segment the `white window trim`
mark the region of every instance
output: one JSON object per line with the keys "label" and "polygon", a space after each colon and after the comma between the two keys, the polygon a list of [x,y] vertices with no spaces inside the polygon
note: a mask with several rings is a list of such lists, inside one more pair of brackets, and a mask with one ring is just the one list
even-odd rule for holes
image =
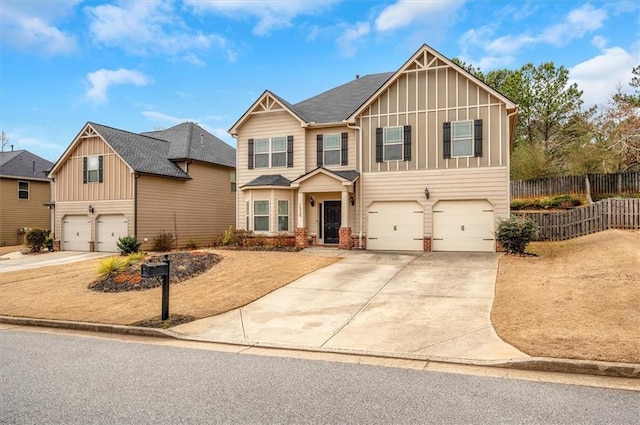
{"label": "white window trim", "polygon": [[[87,156],[87,166],[86,170],[87,174],[87,183],[98,183],[99,181],[99,176],[100,162],[99,155],[93,155],[91,156]],[[91,172],[94,171],[95,173],[95,179],[91,179]],[[90,163],[94,161],[95,161],[95,168],[90,167]]]}
{"label": "white window trim", "polygon": [[[252,218],[252,225],[254,232],[269,233],[271,228],[271,203],[269,200],[261,199],[257,199],[253,201]],[[257,202],[267,202],[267,215],[263,214],[257,215],[255,206]],[[255,222],[256,217],[267,217],[267,230],[260,229],[256,229],[256,220]]]}
{"label": "white window trim", "polygon": [[[342,133],[331,133],[329,134],[323,134],[323,165],[342,165]],[[326,160],[326,155],[327,151],[338,151],[338,159],[336,163],[328,163]],[[338,143],[337,148],[327,148],[327,136],[331,136],[336,137],[337,135]]]}
{"label": "white window trim", "polygon": [[[451,122],[451,158],[465,158],[474,157],[474,129],[473,120],[466,120],[460,121]],[[455,146],[456,142],[460,143],[468,140],[471,148],[471,153],[468,155],[455,155]],[[461,124],[464,123],[469,123],[470,127],[470,134],[464,137],[456,136],[455,132],[456,124]]]}
{"label": "white window trim", "polygon": [[231,171],[230,174],[230,186],[231,192],[236,192],[237,190],[237,176],[235,171]]}
{"label": "white window trim", "polygon": [[[402,126],[394,126],[390,127],[383,127],[383,142],[382,146],[383,150],[383,159],[385,162],[402,161],[403,159],[404,132]],[[400,147],[400,158],[396,159],[387,159],[387,153],[386,146],[393,146],[398,144]],[[400,129],[400,139],[397,141],[393,141],[393,143],[387,143],[387,129]]]}
{"label": "white window trim", "polygon": [[[26,181],[19,180],[17,184],[17,195],[19,200],[29,200],[30,198],[30,182]],[[24,189],[20,189],[20,184],[25,182],[27,186],[26,190]],[[26,192],[27,196],[26,198],[21,198],[20,195],[21,192]]]}
{"label": "white window trim", "polygon": [[[270,137],[258,138],[254,139],[254,169],[267,168],[283,168],[287,167],[287,156],[288,152],[287,147],[287,136],[278,136],[274,137]],[[283,152],[285,156],[285,160],[283,165],[273,165],[273,154],[282,154]],[[268,166],[257,166],[256,155],[268,155]],[[256,152],[256,143],[266,141],[267,141],[268,148],[268,152]],[[284,139],[284,146],[283,150],[274,150],[274,139]]]}
{"label": "white window trim", "polygon": [[[278,222],[277,224],[278,232],[289,232],[290,230],[290,216],[291,218],[289,207],[290,209],[290,204],[289,200],[278,200],[277,203],[277,208],[278,208],[277,212]],[[280,229],[280,217],[287,217],[287,228],[283,230]],[[286,202],[287,204],[287,210],[286,214],[280,214],[280,203],[282,202]]]}

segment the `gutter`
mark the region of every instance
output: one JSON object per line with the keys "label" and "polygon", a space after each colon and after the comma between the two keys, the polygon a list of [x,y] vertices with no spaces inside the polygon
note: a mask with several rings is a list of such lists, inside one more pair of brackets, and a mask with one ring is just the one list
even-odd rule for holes
{"label": "gutter", "polygon": [[359,249],[363,249],[362,246],[363,231],[362,233],[363,221],[362,183],[363,176],[362,167],[363,167],[362,144],[362,138],[361,127],[356,125],[350,125],[350,123],[345,121],[347,126],[347,128],[356,130],[358,135],[357,141],[358,145],[358,172],[360,173],[360,177],[361,187],[357,194],[358,199],[359,211],[359,231],[358,235]]}

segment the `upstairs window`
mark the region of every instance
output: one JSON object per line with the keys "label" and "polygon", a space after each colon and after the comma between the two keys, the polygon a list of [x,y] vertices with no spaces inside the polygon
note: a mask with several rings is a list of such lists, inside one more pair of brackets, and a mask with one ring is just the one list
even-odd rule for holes
{"label": "upstairs window", "polygon": [[248,169],[260,168],[283,167],[293,167],[293,136],[287,136],[285,137],[280,137],[253,139],[248,139]]}
{"label": "upstairs window", "polygon": [[89,156],[83,158],[83,183],[90,183],[94,182],[101,183],[103,182],[103,156]]}
{"label": "upstairs window", "polygon": [[231,172],[230,175],[230,180],[231,192],[236,192],[237,190],[236,172]]}
{"label": "upstairs window", "polygon": [[411,161],[411,125],[405,125],[406,126],[382,127],[376,128],[376,162],[393,161]]}
{"label": "upstairs window", "polygon": [[27,200],[29,199],[29,182],[27,181],[18,181],[18,199],[22,199]]}
{"label": "upstairs window", "polygon": [[329,165],[340,165],[344,166],[348,165],[348,132],[343,133],[327,134],[317,134],[317,167],[321,167]]}
{"label": "upstairs window", "polygon": [[452,122],[447,122],[443,123],[443,156],[445,159],[449,158],[482,157],[483,141],[482,119],[471,120]]}
{"label": "upstairs window", "polygon": [[255,168],[269,168],[269,159],[270,143],[269,139],[257,139],[254,141],[255,157]]}
{"label": "upstairs window", "polygon": [[287,158],[286,143],[286,137],[277,137],[271,139],[271,167],[285,167]]}
{"label": "upstairs window", "polygon": [[323,137],[323,143],[324,165],[340,165],[341,161],[341,139],[340,134],[325,134]]}

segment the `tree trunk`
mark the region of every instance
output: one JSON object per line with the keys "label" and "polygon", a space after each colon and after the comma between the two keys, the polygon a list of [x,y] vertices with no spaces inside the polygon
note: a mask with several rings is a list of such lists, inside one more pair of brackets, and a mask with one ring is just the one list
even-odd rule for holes
{"label": "tree trunk", "polygon": [[591,196],[591,192],[590,181],[588,175],[589,174],[585,174],[585,189],[588,205],[592,205],[594,203]]}

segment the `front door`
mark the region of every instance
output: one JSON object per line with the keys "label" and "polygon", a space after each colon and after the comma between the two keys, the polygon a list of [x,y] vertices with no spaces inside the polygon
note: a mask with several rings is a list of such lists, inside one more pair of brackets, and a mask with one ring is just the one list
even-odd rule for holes
{"label": "front door", "polygon": [[341,216],[341,201],[325,201],[324,204],[323,221],[324,239],[324,243],[329,244],[337,244],[339,241],[339,232]]}

